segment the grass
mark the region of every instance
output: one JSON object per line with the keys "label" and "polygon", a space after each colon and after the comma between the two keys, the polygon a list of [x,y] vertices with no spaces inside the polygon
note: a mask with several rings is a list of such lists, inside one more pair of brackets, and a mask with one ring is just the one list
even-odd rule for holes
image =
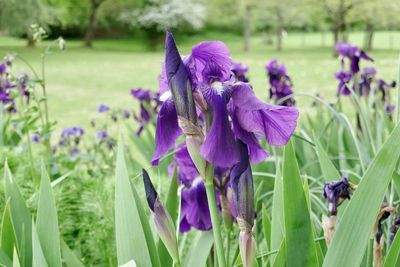
{"label": "grass", "polygon": [[[135,39],[123,39],[121,40],[98,40],[94,42],[94,49],[83,48],[81,40],[67,40],[67,50],[62,52],[53,49],[54,53],[47,58],[46,65],[46,73],[51,119],[58,121],[58,131],[63,127],[77,125],[88,126],[91,118],[96,115],[97,106],[101,103],[105,103],[113,107],[128,107],[137,106],[128,93],[130,89],[136,87],[142,87],[157,90],[161,63],[163,59],[162,42],[156,52],[149,51],[143,41]],[[331,48],[331,36],[326,33],[290,33],[284,40],[284,50],[280,52],[276,51],[273,46],[266,44],[265,36],[254,36],[251,43],[251,51],[246,53],[242,51],[242,37],[229,34],[213,33],[185,37],[177,36],[178,47],[183,54],[188,53],[192,45],[203,40],[221,40],[227,43],[231,50],[232,58],[250,66],[250,79],[258,96],[266,99],[268,91],[267,80],[264,67],[265,63],[271,59],[276,58],[282,61],[286,65],[294,83],[295,92],[317,93],[329,101],[334,99],[337,86],[332,74],[340,68],[339,60],[332,57]],[[375,60],[375,64],[381,77],[388,80],[396,79],[400,42],[400,32],[378,32],[375,37],[375,50],[369,53]],[[35,68],[40,68],[40,57],[41,49],[49,43],[45,42],[36,48],[29,48],[25,46],[25,41],[8,37],[0,37],[0,56],[4,55],[9,52],[16,52],[33,64]],[[349,36],[350,43],[362,44],[363,33],[354,33]],[[303,110],[307,108],[309,102],[304,99],[298,99],[299,107]],[[29,71],[24,65],[18,62],[16,71]]]}

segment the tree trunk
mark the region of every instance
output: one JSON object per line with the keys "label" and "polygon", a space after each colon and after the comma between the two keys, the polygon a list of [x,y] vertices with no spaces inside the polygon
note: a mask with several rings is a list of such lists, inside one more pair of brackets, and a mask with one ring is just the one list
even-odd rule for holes
{"label": "tree trunk", "polygon": [[283,20],[281,12],[278,8],[276,12],[277,18],[277,27],[276,31],[277,37],[277,45],[276,47],[278,51],[281,51],[282,49],[282,40],[283,24]]}
{"label": "tree trunk", "polygon": [[336,43],[339,41],[339,37],[340,31],[338,26],[336,22],[333,26],[332,30],[333,32],[333,56],[336,57],[337,55],[336,47]]}
{"label": "tree trunk", "polygon": [[89,13],[88,24],[87,29],[85,35],[85,47],[91,48],[92,46],[92,41],[94,36],[94,32],[96,19],[96,14],[97,10],[100,5],[101,1],[97,0],[91,0],[90,3],[90,8]]}
{"label": "tree trunk", "polygon": [[30,47],[35,47],[35,40],[33,38],[32,34],[28,34],[27,39],[27,46]]}
{"label": "tree trunk", "polygon": [[246,52],[250,50],[250,45],[251,27],[251,8],[249,4],[246,4],[245,8],[244,17],[244,30],[243,28],[244,45],[243,50]]}
{"label": "tree trunk", "polygon": [[373,45],[374,27],[375,26],[369,23],[368,22],[366,32],[365,45],[365,49],[370,51],[371,49],[372,51]]}

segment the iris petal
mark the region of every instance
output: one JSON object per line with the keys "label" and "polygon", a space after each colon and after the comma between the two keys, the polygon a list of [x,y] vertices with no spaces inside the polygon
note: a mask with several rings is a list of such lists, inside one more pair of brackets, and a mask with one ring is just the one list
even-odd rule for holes
{"label": "iris petal", "polygon": [[170,98],[163,103],[160,109],[157,120],[156,133],[155,150],[152,162],[153,165],[158,165],[159,159],[167,152],[174,147],[176,141],[182,132],[178,124],[177,114],[173,100]]}
{"label": "iris petal", "polygon": [[238,122],[242,128],[249,132],[258,133],[263,133],[265,136],[269,144],[277,146],[285,145],[289,140],[297,125],[297,121],[299,114],[297,109],[293,107],[276,106],[267,104],[258,99],[255,95],[250,85],[245,83],[238,83],[232,87],[232,97],[234,105],[238,108],[237,113]]}

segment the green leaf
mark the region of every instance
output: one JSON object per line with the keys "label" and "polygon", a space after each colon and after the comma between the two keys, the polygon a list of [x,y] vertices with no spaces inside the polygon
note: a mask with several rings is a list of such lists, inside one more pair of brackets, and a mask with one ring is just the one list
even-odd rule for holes
{"label": "green leaf", "polygon": [[10,258],[5,252],[4,250],[0,248],[0,266],[11,267],[12,267],[12,262]]}
{"label": "green leaf", "polygon": [[61,240],[61,244],[62,254],[64,262],[67,267],[84,267],[84,265],[83,264],[75,254],[68,246],[64,241],[65,240]]}
{"label": "green leaf", "polygon": [[397,126],[373,160],[363,177],[345,211],[338,226],[329,249],[326,255],[323,266],[327,267],[330,266],[350,267],[359,266],[368,243],[368,240],[384,197],[385,192],[390,181],[400,155],[400,126]]}
{"label": "green leaf", "polygon": [[158,267],[160,265],[154,242],[150,228],[145,214],[143,208],[138,200],[137,193],[129,179],[126,165],[124,157],[123,145],[120,140],[118,146],[115,181],[115,221],[116,241],[118,264],[122,265],[134,259],[138,266],[153,266]]}
{"label": "green leaf", "polygon": [[184,266],[188,267],[192,267],[205,266],[208,257],[211,249],[214,242],[213,234],[212,231],[201,232],[199,231],[196,235],[194,239],[191,243],[191,245],[189,251],[187,255],[187,260],[185,265]]}
{"label": "green leaf", "polygon": [[287,255],[291,255],[287,259],[287,264],[289,267],[294,266],[318,266],[317,253],[313,235],[312,224],[305,194],[303,188],[294,149],[291,140],[286,146],[284,152],[283,179],[283,187],[284,209],[286,250]]}
{"label": "green leaf", "polygon": [[[271,250],[278,250],[281,246],[282,241],[284,237],[285,230],[284,229],[284,213],[282,208],[283,206],[283,184],[281,172],[280,168],[280,164],[277,164],[276,170],[276,175],[274,187],[272,210],[271,219],[272,217],[271,226]],[[271,265],[274,263],[276,255],[274,253],[271,257]]]}
{"label": "green leaf", "polygon": [[5,207],[3,216],[2,221],[1,231],[0,246],[2,250],[7,256],[10,260],[13,256],[13,252],[14,248],[16,245],[16,241],[14,228],[12,224],[10,210],[10,201],[7,201]]}
{"label": "green leaf", "polygon": [[267,245],[267,249],[270,249],[271,245],[271,222],[268,215],[267,209],[264,207],[263,206],[262,213],[262,221],[263,225],[264,237],[265,240]]}
{"label": "green leaf", "polygon": [[5,173],[4,175],[5,179],[5,191],[6,199],[9,199],[10,203],[10,211],[12,224],[15,232],[16,241],[16,245],[20,258],[20,262],[22,262],[22,266],[32,266],[32,219],[24,200],[15,181],[13,179],[10,171],[6,162],[4,169]]}
{"label": "green leaf", "polygon": [[32,223],[32,238],[33,258],[33,267],[44,267],[48,266],[39,240],[38,234],[36,230],[35,224]]}
{"label": "green leaf", "polygon": [[398,261],[400,252],[400,234],[398,231],[391,245],[384,263],[384,267],[391,267],[396,266],[396,262]]}
{"label": "green leaf", "polygon": [[279,249],[278,254],[277,254],[273,265],[271,266],[276,267],[286,267],[286,257],[287,259],[286,255],[287,251],[286,248],[286,244],[285,239],[283,239]]}
{"label": "green leaf", "polygon": [[329,158],[328,154],[327,154],[322,146],[317,139],[318,138],[314,138],[314,143],[316,144],[315,148],[320,165],[323,176],[325,181],[331,181],[339,179],[341,176],[340,174],[332,162]]}
{"label": "green leaf", "polygon": [[62,266],[61,257],[61,253],[59,233],[58,224],[58,218],[56,206],[52,191],[50,180],[45,168],[44,163],[42,166],[42,171],[40,189],[36,222],[37,234],[41,244],[45,258],[49,266],[60,267]]}
{"label": "green leaf", "polygon": [[21,267],[21,266],[18,255],[17,250],[14,246],[13,255],[13,265],[11,266],[16,267]]}

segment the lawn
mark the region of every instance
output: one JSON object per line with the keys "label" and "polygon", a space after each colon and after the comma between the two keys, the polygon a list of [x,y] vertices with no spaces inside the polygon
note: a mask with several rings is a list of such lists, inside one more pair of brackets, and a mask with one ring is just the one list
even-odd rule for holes
{"label": "lawn", "polygon": [[[46,78],[48,89],[51,119],[58,121],[58,130],[67,126],[77,125],[88,126],[91,117],[95,116],[96,107],[101,103],[105,103],[113,107],[131,107],[136,104],[129,95],[129,89],[136,87],[142,87],[157,90],[161,63],[163,59],[162,42],[156,52],[149,51],[141,40],[132,39],[100,40],[95,42],[93,49],[82,48],[82,42],[78,40],[67,40],[67,50],[60,52],[55,48],[53,53],[46,59]],[[232,58],[250,66],[250,79],[258,96],[265,99],[267,95],[267,80],[264,67],[265,63],[271,59],[276,58],[282,61],[286,65],[294,83],[295,92],[317,93],[329,101],[334,99],[337,84],[332,74],[340,68],[339,59],[333,58],[330,46],[331,38],[330,34],[313,33],[289,34],[284,40],[284,50],[280,52],[276,51],[272,45],[266,44],[265,36],[253,36],[251,51],[246,53],[242,52],[242,40],[240,36],[226,34],[210,33],[188,37],[178,37],[178,44],[183,54],[189,52],[191,46],[202,40],[221,40],[227,43],[231,50]],[[370,52],[379,71],[379,76],[388,80],[396,79],[400,39],[400,32],[378,32],[374,43],[376,50]],[[0,37],[0,56],[4,55],[9,52],[15,52],[32,63],[35,68],[39,68],[41,51],[48,43],[43,43],[37,48],[27,48],[24,41],[7,37]],[[350,41],[356,44],[362,44],[363,33],[355,33],[349,36]],[[303,111],[310,103],[303,98],[299,98],[298,103]],[[21,64],[17,64],[17,71],[29,71]]]}

